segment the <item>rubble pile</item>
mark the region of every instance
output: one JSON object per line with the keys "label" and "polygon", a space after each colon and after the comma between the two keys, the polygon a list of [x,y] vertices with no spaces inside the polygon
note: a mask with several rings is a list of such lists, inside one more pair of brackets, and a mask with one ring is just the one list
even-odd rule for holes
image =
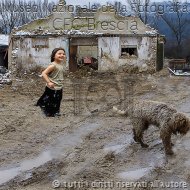
{"label": "rubble pile", "polygon": [[88,77],[92,75],[92,73],[96,73],[98,71],[95,71],[92,69],[88,67],[83,67],[78,70],[74,72],[69,72],[66,77],[69,78],[81,78]]}
{"label": "rubble pile", "polygon": [[5,84],[11,84],[11,77],[10,79],[11,75],[11,72],[4,67],[2,66],[0,66],[0,87],[2,87],[4,83]]}

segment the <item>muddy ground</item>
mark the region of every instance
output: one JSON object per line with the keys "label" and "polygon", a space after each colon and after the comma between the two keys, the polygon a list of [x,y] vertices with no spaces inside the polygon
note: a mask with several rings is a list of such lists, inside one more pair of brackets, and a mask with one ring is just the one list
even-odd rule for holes
{"label": "muddy ground", "polygon": [[82,77],[70,76],[65,77],[63,98],[61,108],[62,116],[54,118],[46,118],[42,113],[39,107],[34,106],[37,100],[43,92],[45,84],[41,78],[34,74],[23,75],[19,78],[13,81],[12,85],[4,85],[0,90],[0,185],[0,189],[35,190],[65,189],[79,189],[83,190],[88,189],[161,189],[171,188],[172,189],[190,189],[190,131],[185,137],[175,136],[172,139],[175,144],[174,148],[175,156],[166,157],[164,153],[163,146],[159,137],[159,131],[155,126],[151,126],[145,134],[145,141],[149,143],[149,148],[143,150],[139,144],[135,143],[132,138],[132,127],[129,119],[113,113],[111,107],[115,105],[120,108],[124,108],[129,101],[133,101],[133,98],[153,100],[165,102],[173,106],[180,111],[185,113],[190,116],[190,77],[176,77],[169,74],[167,68],[155,74],[128,74],[122,71],[114,73],[97,73]]}

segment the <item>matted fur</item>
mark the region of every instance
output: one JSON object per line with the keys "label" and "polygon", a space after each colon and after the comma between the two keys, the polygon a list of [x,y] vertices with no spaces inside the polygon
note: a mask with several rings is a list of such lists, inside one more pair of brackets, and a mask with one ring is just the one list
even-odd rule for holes
{"label": "matted fur", "polygon": [[126,110],[120,110],[115,107],[113,107],[113,111],[119,114],[129,116],[133,126],[133,130],[134,138],[135,141],[140,143],[142,147],[148,147],[148,145],[143,142],[143,133],[147,128],[148,130],[149,125],[155,125],[160,128],[160,137],[162,140],[165,149],[165,153],[168,154],[172,155],[173,153],[172,149],[171,136],[172,134],[176,134],[178,133],[183,135],[187,133],[190,128],[190,125],[189,118],[182,113],[177,112],[177,110],[171,107],[166,104],[161,102],[151,101],[135,101],[132,106],[131,104]]}

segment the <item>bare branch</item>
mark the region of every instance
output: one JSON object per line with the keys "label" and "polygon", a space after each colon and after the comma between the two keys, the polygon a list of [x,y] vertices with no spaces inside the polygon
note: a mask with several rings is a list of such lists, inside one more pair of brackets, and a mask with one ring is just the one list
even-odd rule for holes
{"label": "bare branch", "polygon": [[20,26],[29,22],[36,19],[44,17],[48,15],[52,12],[52,7],[54,4],[53,2],[49,3],[48,4],[48,0],[44,0],[44,2],[41,1],[41,0],[36,3],[35,1],[31,1],[19,0],[20,1],[14,0],[1,0],[0,5],[0,25],[3,29],[4,33],[10,33],[13,28],[16,27]]}

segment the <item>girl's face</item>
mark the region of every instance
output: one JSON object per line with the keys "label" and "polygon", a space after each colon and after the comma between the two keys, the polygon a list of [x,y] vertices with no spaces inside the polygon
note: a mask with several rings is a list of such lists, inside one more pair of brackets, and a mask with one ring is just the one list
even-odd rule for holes
{"label": "girl's face", "polygon": [[55,55],[54,60],[54,61],[59,63],[60,62],[64,61],[66,59],[66,55],[64,51],[62,50],[58,50]]}

